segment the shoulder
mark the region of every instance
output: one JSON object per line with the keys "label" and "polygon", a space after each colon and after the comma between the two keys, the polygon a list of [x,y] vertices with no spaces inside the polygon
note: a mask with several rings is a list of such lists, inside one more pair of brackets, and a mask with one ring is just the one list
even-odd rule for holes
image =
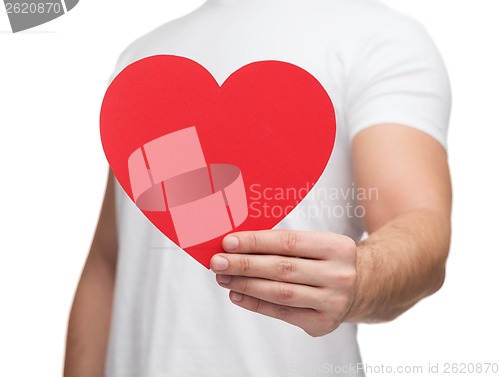
{"label": "shoulder", "polygon": [[435,65],[442,74],[442,59],[434,41],[424,26],[414,18],[391,8],[377,0],[354,0],[351,5],[351,11],[360,15],[353,18],[354,22],[350,26],[349,33],[352,37],[348,47],[353,63],[353,69],[361,68],[369,71],[381,66],[397,68],[401,64],[411,65],[415,63],[426,65]]}
{"label": "shoulder", "polygon": [[353,27],[363,32],[365,38],[367,42],[379,39],[392,39],[396,40],[409,39],[430,39],[428,33],[423,25],[413,17],[400,12],[377,0],[354,0],[349,3],[350,11],[353,15]]}

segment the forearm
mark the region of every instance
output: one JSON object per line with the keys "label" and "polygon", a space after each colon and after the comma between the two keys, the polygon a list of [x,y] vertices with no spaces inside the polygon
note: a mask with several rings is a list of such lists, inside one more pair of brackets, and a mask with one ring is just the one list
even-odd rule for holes
{"label": "forearm", "polygon": [[428,210],[418,210],[397,217],[374,232],[358,246],[357,270],[358,274],[354,300],[347,318],[349,322],[378,322],[392,320],[414,305],[421,299],[437,291],[441,286],[444,280],[446,258],[448,254],[450,238],[450,227],[449,218],[438,213]]}
{"label": "forearm", "polygon": [[110,266],[103,260],[92,260],[91,258],[99,259],[99,256],[90,256],[84,269],[75,297],[69,321],[64,373],[64,377],[104,377],[104,369],[108,336],[109,332],[114,286],[114,271],[110,271]]}

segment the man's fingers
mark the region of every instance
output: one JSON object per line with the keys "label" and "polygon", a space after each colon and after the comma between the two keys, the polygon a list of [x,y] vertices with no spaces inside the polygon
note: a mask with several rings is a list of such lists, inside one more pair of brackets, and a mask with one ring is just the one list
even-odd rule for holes
{"label": "man's fingers", "polygon": [[[217,254],[212,260],[211,267],[214,272],[226,275],[233,275],[253,277],[282,282],[287,282],[297,284],[301,284],[318,287],[323,286],[332,278],[333,271],[329,268],[323,268],[322,264],[328,262],[301,258],[285,257],[274,255],[253,255]],[[327,271],[331,273],[328,276]]]}
{"label": "man's fingers", "polygon": [[318,336],[330,333],[340,324],[352,303],[352,294],[356,281],[356,268],[357,248],[355,243],[351,238],[331,232],[314,232],[283,230],[237,232],[226,236],[223,240],[222,245],[226,253],[214,255],[211,260],[211,268],[217,275],[217,280],[222,287],[229,289],[232,302],[239,306],[264,315],[282,320],[302,328],[311,336]]}
{"label": "man's fingers", "polygon": [[230,291],[230,298],[233,303],[245,309],[271,317],[281,320],[302,328],[307,333],[312,336],[321,336],[327,334],[335,329],[339,325],[330,318],[324,314],[309,308],[299,308],[271,303],[257,298],[241,294],[241,293]]}
{"label": "man's fingers", "polygon": [[309,308],[317,310],[322,310],[326,309],[325,305],[329,301],[328,297],[323,297],[328,293],[317,288],[304,285],[272,281],[264,279],[252,278],[248,278],[239,276],[217,275],[217,282],[223,287],[242,294],[260,299],[275,304],[301,308]]}
{"label": "man's fingers", "polygon": [[343,242],[344,236],[333,233],[301,231],[283,230],[266,230],[262,231],[252,231],[238,232],[227,236],[223,239],[222,246],[226,252],[235,253],[270,254],[316,259],[326,259],[335,248],[338,241]]}

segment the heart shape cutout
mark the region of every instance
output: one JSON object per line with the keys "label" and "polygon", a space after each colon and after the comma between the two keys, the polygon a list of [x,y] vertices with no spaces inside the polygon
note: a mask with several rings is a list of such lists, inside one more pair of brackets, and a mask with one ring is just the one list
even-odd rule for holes
{"label": "heart shape cutout", "polygon": [[208,70],[193,60],[173,55],[158,55],[145,58],[126,67],[111,83],[104,97],[100,119],[102,142],[105,154],[118,182],[150,221],[164,234],[208,269],[211,256],[222,251],[221,243],[223,236],[232,231],[271,229],[299,204],[321,176],[333,150],[336,132],[335,110],[328,93],[310,73],[293,64],[277,61],[262,61],[251,63],[235,71],[220,86]]}

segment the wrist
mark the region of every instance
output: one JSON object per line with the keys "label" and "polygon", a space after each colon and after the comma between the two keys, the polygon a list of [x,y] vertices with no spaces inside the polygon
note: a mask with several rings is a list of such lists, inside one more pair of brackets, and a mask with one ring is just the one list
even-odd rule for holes
{"label": "wrist", "polygon": [[354,289],[352,301],[348,311],[343,322],[356,323],[363,321],[366,317],[369,311],[368,298],[368,294],[365,287],[370,286],[366,283],[370,281],[369,275],[375,268],[375,263],[372,249],[365,246],[364,242],[357,245],[356,276],[356,281]]}

